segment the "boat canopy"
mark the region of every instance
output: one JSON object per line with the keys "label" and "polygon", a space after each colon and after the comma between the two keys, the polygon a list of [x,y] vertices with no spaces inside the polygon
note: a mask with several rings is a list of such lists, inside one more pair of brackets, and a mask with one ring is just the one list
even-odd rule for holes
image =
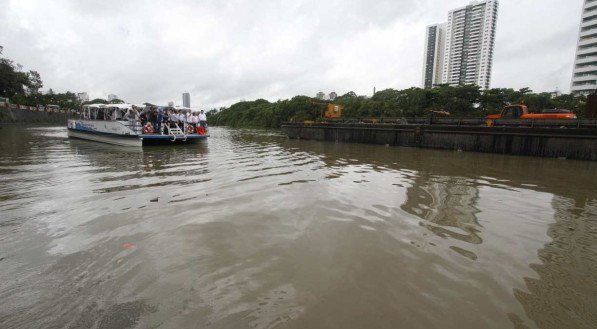
{"label": "boat canopy", "polygon": [[83,107],[92,108],[107,108],[125,110],[131,109],[133,107],[145,108],[145,105],[125,104],[88,104],[83,106]]}
{"label": "boat canopy", "polygon": [[126,110],[130,109],[135,105],[131,104],[106,104],[106,107],[110,108],[114,108],[122,110]]}
{"label": "boat canopy", "polygon": [[95,108],[102,108],[106,107],[106,104],[101,104],[102,103],[98,104],[87,104],[82,107]]}

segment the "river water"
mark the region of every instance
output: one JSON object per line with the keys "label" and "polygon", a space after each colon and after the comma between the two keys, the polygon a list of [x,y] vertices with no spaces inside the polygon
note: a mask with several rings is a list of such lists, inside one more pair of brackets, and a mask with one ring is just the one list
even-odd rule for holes
{"label": "river water", "polygon": [[176,147],[155,147],[133,150],[67,138],[63,127],[2,127],[0,131],[0,328],[494,328],[597,328],[597,163],[566,160],[290,140],[277,131],[211,128],[212,137],[204,144]]}

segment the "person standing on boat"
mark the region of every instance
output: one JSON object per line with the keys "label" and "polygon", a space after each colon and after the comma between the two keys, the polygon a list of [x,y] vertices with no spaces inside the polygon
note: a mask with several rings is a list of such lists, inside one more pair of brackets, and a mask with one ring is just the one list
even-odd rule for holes
{"label": "person standing on boat", "polygon": [[162,124],[164,120],[164,111],[162,107],[158,107],[156,119],[156,132],[160,133],[158,134],[163,134],[163,131]]}
{"label": "person standing on boat", "polygon": [[128,109],[124,117],[124,119],[128,121],[128,124],[130,128],[134,130],[138,133],[142,128],[144,126],[139,126],[140,119],[139,114],[135,107],[134,106],[130,109]]}
{"label": "person standing on boat", "polygon": [[198,116],[194,114],[196,113],[191,113],[191,119],[190,119],[193,126],[196,132],[196,128],[199,122],[198,117]]}
{"label": "person standing on boat", "polygon": [[134,109],[128,109],[124,117],[124,119],[131,121],[138,119],[139,116],[137,111],[133,108]]}
{"label": "person standing on boat", "polygon": [[206,128],[207,126],[206,121],[207,123],[207,119],[206,115],[203,110],[201,110],[199,116],[199,123],[201,127]]}
{"label": "person standing on boat", "polygon": [[176,114],[175,110],[171,109],[170,111],[169,118],[169,127],[171,128],[175,128],[178,120],[178,118]]}
{"label": "person standing on boat", "polygon": [[155,126],[156,116],[154,107],[150,107],[150,108],[146,115],[147,121],[151,123],[154,127],[154,132],[156,127]]}
{"label": "person standing on boat", "polygon": [[140,117],[141,123],[144,127],[149,120],[148,119],[148,113],[150,109],[150,108],[146,106],[140,113]]}

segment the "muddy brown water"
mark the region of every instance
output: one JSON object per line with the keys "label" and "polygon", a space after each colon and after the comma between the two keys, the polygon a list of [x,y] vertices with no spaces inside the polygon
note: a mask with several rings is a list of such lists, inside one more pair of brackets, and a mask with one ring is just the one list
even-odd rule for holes
{"label": "muddy brown water", "polygon": [[67,138],[63,127],[1,127],[0,133],[0,328],[557,328],[597,328],[597,163],[565,160],[290,140],[277,131],[212,128],[212,137],[204,144],[171,148],[157,147],[134,150]]}

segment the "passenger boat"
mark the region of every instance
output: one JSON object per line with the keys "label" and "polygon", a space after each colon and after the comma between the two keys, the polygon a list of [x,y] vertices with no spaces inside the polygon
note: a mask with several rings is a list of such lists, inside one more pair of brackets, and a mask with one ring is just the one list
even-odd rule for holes
{"label": "passenger boat", "polygon": [[[84,105],[78,114],[78,118],[68,120],[67,126],[69,137],[123,146],[133,146],[137,147],[156,144],[188,144],[207,139],[209,135],[207,128],[202,128],[197,124],[175,121],[163,122],[160,131],[155,132],[144,129],[138,110],[148,110],[145,105],[137,106],[130,104],[92,104]],[[175,111],[191,112],[188,108],[161,107],[166,111]]]}

